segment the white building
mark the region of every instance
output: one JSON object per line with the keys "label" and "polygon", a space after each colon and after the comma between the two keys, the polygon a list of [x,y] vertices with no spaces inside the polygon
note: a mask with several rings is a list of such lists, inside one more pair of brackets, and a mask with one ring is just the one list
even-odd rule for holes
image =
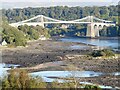
{"label": "white building", "polygon": [[43,35],[41,35],[39,39],[42,40],[46,40],[47,38]]}
{"label": "white building", "polygon": [[6,46],[7,44],[7,43],[4,39],[3,42],[1,44],[2,46]]}

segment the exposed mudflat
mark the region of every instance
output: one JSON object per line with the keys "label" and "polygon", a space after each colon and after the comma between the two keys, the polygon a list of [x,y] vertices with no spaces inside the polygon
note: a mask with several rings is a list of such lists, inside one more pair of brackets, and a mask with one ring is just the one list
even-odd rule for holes
{"label": "exposed mudflat", "polygon": [[9,48],[2,48],[2,60],[4,63],[19,64],[23,67],[29,66],[33,66],[39,64],[47,62],[56,61],[60,61],[61,59],[61,57],[63,57],[68,54],[86,54],[89,52],[85,52],[89,50],[75,50],[69,49],[70,46],[78,44],[84,46],[85,46],[85,44],[75,43],[68,43],[57,41],[49,40],[45,41],[37,40],[39,41],[28,42],[28,46],[26,47]]}
{"label": "exposed mudflat", "polygon": [[[90,71],[109,72],[120,72],[119,65],[120,60],[119,58],[113,59],[94,59],[88,56],[85,55],[88,55],[92,50],[92,48],[96,48],[96,46],[79,43],[65,42],[57,41],[55,38],[54,40],[40,41],[40,40],[29,42],[27,47],[8,48],[2,48],[2,62],[4,63],[13,64],[17,64],[21,65],[21,68],[29,70],[30,72],[44,70],[52,71],[52,70],[56,71],[63,70],[82,70]],[[118,81],[120,78],[119,76],[113,76],[105,75],[107,76],[103,76],[91,78],[81,78],[81,81],[86,81],[94,83],[107,85],[114,86],[118,86],[119,88]],[[90,47],[86,49],[70,49],[69,47],[74,45],[78,45],[85,46]],[[53,62],[58,62],[56,61],[60,61],[57,63],[55,63]],[[60,62],[62,62],[63,63],[59,63]]]}

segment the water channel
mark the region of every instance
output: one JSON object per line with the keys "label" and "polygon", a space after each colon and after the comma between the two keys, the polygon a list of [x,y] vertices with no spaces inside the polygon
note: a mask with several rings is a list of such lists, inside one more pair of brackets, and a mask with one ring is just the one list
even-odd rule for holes
{"label": "water channel", "polygon": [[[80,43],[89,44],[101,47],[105,47],[113,49],[118,49],[118,40],[116,39],[96,39],[86,38],[72,37],[67,37],[59,39],[60,40],[63,42],[75,42]],[[88,47],[84,46],[75,45],[75,46],[70,47],[74,49],[86,48]]]}

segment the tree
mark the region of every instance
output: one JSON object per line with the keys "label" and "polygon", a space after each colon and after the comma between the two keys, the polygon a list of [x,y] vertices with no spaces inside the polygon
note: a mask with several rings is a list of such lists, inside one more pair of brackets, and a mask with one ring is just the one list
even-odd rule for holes
{"label": "tree", "polygon": [[3,79],[2,86],[3,87],[6,89],[10,87],[10,84],[6,77]]}
{"label": "tree", "polygon": [[35,29],[31,28],[28,32],[28,34],[29,34],[31,39],[33,39],[37,40],[39,38],[39,34]]}
{"label": "tree", "polygon": [[11,70],[9,75],[6,77],[4,77],[6,78],[2,80],[2,84],[3,88],[2,86],[3,90],[6,88],[7,89],[14,89],[12,90],[17,89],[24,89],[31,88],[29,89],[34,88],[46,88],[47,86],[45,82],[40,78],[36,77],[32,77],[28,74],[29,73],[24,70],[14,69],[16,70]]}
{"label": "tree", "polygon": [[[60,88],[59,82],[56,80],[51,83],[51,88],[54,88],[52,89],[56,88]],[[62,87],[61,86],[61,88],[62,88]]]}
{"label": "tree", "polygon": [[108,35],[107,28],[108,27],[104,26],[103,27],[100,31],[100,36],[107,36]]}
{"label": "tree", "polygon": [[119,32],[118,26],[109,26],[111,27],[107,27],[107,33],[108,31],[107,35],[110,36],[114,36],[112,37],[118,36],[118,32]]}
{"label": "tree", "polygon": [[3,30],[2,35],[3,33],[2,39],[6,41],[8,44],[12,44],[16,46],[25,46],[26,44],[26,39],[23,33],[17,29],[8,25],[9,24],[3,24],[2,28],[3,26]]}
{"label": "tree", "polygon": [[71,77],[71,83],[69,84],[71,88],[74,88],[75,90],[80,87],[80,85],[79,80],[80,82],[79,78],[76,77],[77,73],[77,67],[72,64],[67,67],[67,72],[68,70],[71,74],[70,79]]}

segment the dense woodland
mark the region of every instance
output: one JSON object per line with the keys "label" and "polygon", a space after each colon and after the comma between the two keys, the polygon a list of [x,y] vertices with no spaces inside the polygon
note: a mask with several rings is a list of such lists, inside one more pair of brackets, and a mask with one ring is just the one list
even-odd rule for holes
{"label": "dense woodland", "polygon": [[91,15],[96,16],[96,17],[108,20],[116,21],[114,22],[118,21],[118,5],[114,6],[108,6],[110,7],[105,6],[97,7],[98,6],[89,7],[85,6],[87,7],[71,7],[63,6],[49,7],[33,8],[32,7],[20,9],[14,9],[2,10],[4,16],[6,16],[6,19],[10,22],[15,22],[20,21],[33,17],[37,15],[43,15],[53,18],[63,20],[71,20],[83,18],[83,17]]}
{"label": "dense woodland", "polygon": [[[21,9],[18,8],[14,9],[6,9],[8,10],[2,9],[3,19],[3,31],[2,40],[5,40],[8,44],[17,46],[21,45],[25,46],[27,40],[37,39],[41,36],[39,35],[43,35],[47,37],[48,37],[56,35],[60,35],[77,36],[85,36],[86,34],[87,26],[84,24],[78,25],[80,24],[75,24],[71,26],[72,27],[66,29],[64,28],[60,28],[61,24],[51,24],[49,25],[45,28],[43,28],[39,26],[34,27],[32,26],[26,26],[28,25],[21,26],[17,28],[12,27],[7,24],[11,23],[16,22],[28,19],[37,15],[44,15],[53,18],[61,20],[70,20],[79,19],[89,15],[92,15],[102,19],[114,21],[112,22],[118,22],[118,5],[114,6],[103,6],[99,7],[95,6],[91,7],[69,7],[65,6],[47,7],[34,8],[30,7]],[[119,28],[118,24],[117,26],[114,26],[106,27],[101,30],[100,31],[100,36],[105,36],[115,37],[119,35]]]}

